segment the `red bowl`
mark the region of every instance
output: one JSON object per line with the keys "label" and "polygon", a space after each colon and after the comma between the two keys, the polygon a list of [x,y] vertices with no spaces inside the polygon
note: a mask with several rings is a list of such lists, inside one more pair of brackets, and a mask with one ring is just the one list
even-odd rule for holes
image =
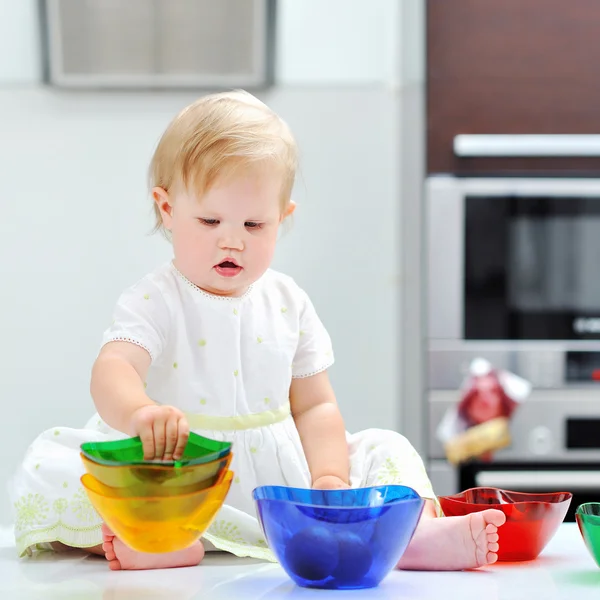
{"label": "red bowl", "polygon": [[523,493],[487,487],[470,488],[458,494],[438,497],[445,516],[461,516],[492,508],[500,510],[506,515],[506,522],[499,530],[499,544],[498,561],[523,561],[536,559],[551,539],[564,519],[573,495],[568,492],[544,493]]}

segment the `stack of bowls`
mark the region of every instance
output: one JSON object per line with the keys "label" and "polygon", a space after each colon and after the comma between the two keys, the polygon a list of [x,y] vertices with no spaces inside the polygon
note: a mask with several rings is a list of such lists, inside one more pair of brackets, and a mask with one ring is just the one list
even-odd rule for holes
{"label": "stack of bowls", "polygon": [[229,469],[232,458],[231,443],[216,441],[191,433],[182,459],[175,461],[144,461],[140,437],[108,442],[89,442],[81,445],[81,457],[87,472],[80,479],[92,504],[110,529],[129,547],[140,552],[163,553],[184,549],[195,543],[207,529],[223,503],[231,485],[233,474]]}

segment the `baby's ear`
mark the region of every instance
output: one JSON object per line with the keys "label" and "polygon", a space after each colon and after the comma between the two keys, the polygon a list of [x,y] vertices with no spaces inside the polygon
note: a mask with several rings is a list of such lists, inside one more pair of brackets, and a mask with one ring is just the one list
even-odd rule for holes
{"label": "baby's ear", "polygon": [[291,199],[288,205],[283,212],[281,219],[282,221],[293,214],[297,206],[296,203],[292,200]]}
{"label": "baby's ear", "polygon": [[160,187],[154,187],[152,190],[152,196],[160,212],[164,227],[168,230],[171,230],[172,208],[171,200],[167,191]]}

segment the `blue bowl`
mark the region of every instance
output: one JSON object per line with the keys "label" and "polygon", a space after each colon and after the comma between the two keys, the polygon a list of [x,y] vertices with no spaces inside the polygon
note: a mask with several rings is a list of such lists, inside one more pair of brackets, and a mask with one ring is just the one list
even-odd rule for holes
{"label": "blue bowl", "polygon": [[357,589],[375,587],[395,567],[405,551],[414,533],[425,502],[412,488],[398,485],[388,485],[379,487],[339,490],[318,490],[273,486],[257,487],[253,493],[260,521],[267,541],[284,569],[294,582],[303,587],[334,589]]}

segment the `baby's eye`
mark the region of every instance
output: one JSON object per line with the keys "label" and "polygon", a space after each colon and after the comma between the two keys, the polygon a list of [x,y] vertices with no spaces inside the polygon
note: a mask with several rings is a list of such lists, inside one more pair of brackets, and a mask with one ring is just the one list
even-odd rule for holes
{"label": "baby's eye", "polygon": [[209,226],[213,226],[219,224],[219,221],[216,219],[209,219],[199,218],[198,220],[203,224]]}
{"label": "baby's eye", "polygon": [[246,223],[245,221],[245,227],[249,229],[259,229],[261,228],[263,224],[261,223],[251,221],[247,221]]}

